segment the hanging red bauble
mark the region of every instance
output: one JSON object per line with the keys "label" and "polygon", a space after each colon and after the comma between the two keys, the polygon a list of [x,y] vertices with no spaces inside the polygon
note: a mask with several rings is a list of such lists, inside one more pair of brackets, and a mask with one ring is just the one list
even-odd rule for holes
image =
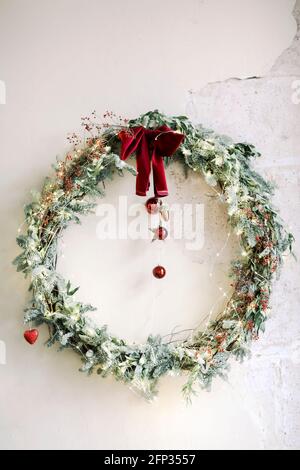
{"label": "hanging red bauble", "polygon": [[168,234],[168,232],[166,228],[161,226],[157,228],[155,232],[155,239],[161,240],[165,240],[167,238]]}
{"label": "hanging red bauble", "polygon": [[154,214],[158,213],[159,209],[160,201],[159,199],[155,197],[150,197],[146,202],[146,208],[148,213],[150,214]]}
{"label": "hanging red bauble", "polygon": [[32,345],[37,341],[39,334],[38,330],[36,329],[29,329],[31,330],[26,330],[24,333],[24,337],[27,342]]}
{"label": "hanging red bauble", "polygon": [[162,266],[161,265],[157,265],[153,270],[153,276],[158,279],[161,279],[165,277],[166,273],[166,269]]}

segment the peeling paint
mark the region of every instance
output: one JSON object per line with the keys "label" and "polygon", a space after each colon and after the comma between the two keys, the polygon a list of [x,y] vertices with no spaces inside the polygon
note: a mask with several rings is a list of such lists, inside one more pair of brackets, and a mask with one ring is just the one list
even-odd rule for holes
{"label": "peeling paint", "polygon": [[[256,167],[274,181],[278,187],[275,197],[284,218],[293,221],[292,229],[298,241],[300,237],[300,226],[294,215],[299,213],[300,195],[299,187],[300,179],[300,156],[299,152],[300,136],[298,132],[300,116],[300,107],[293,99],[293,83],[300,78],[300,0],[297,0],[293,12],[293,16],[297,25],[297,31],[290,46],[281,53],[265,76],[232,77],[222,81],[211,82],[200,88],[190,92],[189,103],[193,103],[194,114],[205,119],[204,125],[216,128],[221,132],[227,133],[227,129],[236,129],[236,139],[245,134],[245,129],[250,129],[247,140],[254,142],[265,155],[255,163]],[[262,440],[262,447],[266,449],[295,449],[300,447],[300,401],[299,394],[300,372],[300,326],[298,314],[300,300],[298,292],[300,281],[300,271],[291,259],[282,279],[274,287],[272,316],[267,325],[267,334],[254,347],[251,362],[244,364],[243,375],[239,375],[235,382],[236,401],[244,404]],[[296,253],[300,251],[299,242],[296,242]],[[239,118],[235,117],[237,111]]]}
{"label": "peeling paint", "polygon": [[274,64],[270,71],[270,75],[274,76],[280,74],[284,74],[289,75],[296,71],[299,75],[300,57],[299,43],[300,37],[300,0],[297,0],[292,13],[295,20],[296,26],[296,32],[293,40],[291,45],[280,55]]}
{"label": "peeling paint", "polygon": [[[200,89],[194,90],[194,89],[189,91],[190,94],[195,95],[199,94],[205,88],[216,85],[229,83],[237,81],[243,81],[262,80],[270,76],[278,75],[281,69],[284,69],[284,64],[286,60],[286,56],[289,56],[290,53],[296,53],[300,62],[299,46],[298,42],[300,38],[300,0],[297,0],[295,4],[294,8],[291,14],[295,21],[295,34],[292,40],[290,45],[275,59],[273,64],[270,68],[269,72],[264,75],[260,76],[255,75],[251,76],[246,76],[242,77],[236,76],[229,77],[223,80],[210,81],[203,85]],[[281,77],[285,77],[291,75],[287,73],[281,73]]]}

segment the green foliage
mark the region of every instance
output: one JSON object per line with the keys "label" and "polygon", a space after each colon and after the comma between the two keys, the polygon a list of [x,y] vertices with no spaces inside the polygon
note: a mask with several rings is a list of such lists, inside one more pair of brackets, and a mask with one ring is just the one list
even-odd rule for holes
{"label": "green foliage", "polygon": [[18,271],[31,278],[30,289],[33,298],[25,311],[25,322],[46,323],[51,331],[48,346],[59,342],[60,349],[71,348],[80,355],[83,363],[81,370],[90,374],[95,370],[103,377],[110,374],[141,391],[145,397],[150,398],[155,394],[158,379],[165,374],[175,374],[184,370],[188,376],[183,392],[188,399],[195,392],[195,385],[208,388],[215,376],[227,377],[228,359],[232,356],[242,360],[248,353],[250,342],[263,332],[268,310],[268,304],[273,277],[282,262],[284,252],[291,249],[295,238],[285,230],[284,225],[269,201],[274,188],[251,168],[251,159],[261,156],[252,145],[245,143],[235,143],[228,137],[216,135],[213,131],[192,125],[185,116],[167,117],[156,110],[147,113],[134,120],[129,121],[128,128],[142,125],[149,128],[154,128],[165,124],[174,130],[185,134],[185,140],[177,152],[175,159],[183,164],[187,172],[194,171],[203,176],[209,185],[216,187],[227,207],[229,222],[239,236],[244,256],[232,263],[231,275],[234,285],[234,291],[224,311],[205,331],[195,331],[192,338],[181,343],[167,342],[158,336],[150,336],[144,345],[129,345],[124,341],[111,335],[105,327],[97,328],[85,314],[94,308],[76,301],[74,295],[78,290],[56,272],[57,237],[71,222],[80,223],[82,216],[93,210],[95,197],[104,197],[102,183],[126,171],[136,175],[135,169],[119,159],[118,152],[119,146],[116,129],[106,129],[102,136],[110,144],[110,148],[98,145],[96,139],[54,166],[56,173],[53,178],[46,178],[42,191],[33,193],[33,201],[25,207],[27,233],[17,236],[17,242],[23,252],[13,261]]}

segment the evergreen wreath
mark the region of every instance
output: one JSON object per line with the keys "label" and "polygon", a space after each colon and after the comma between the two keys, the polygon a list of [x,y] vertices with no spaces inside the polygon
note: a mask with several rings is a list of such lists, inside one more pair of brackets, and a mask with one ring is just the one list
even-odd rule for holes
{"label": "evergreen wreath", "polygon": [[[95,369],[102,378],[111,373],[116,379],[121,380],[140,390],[146,397],[151,398],[155,392],[158,379],[165,374],[187,372],[187,381],[183,388],[184,395],[188,398],[195,392],[195,384],[208,388],[214,376],[224,376],[228,368],[228,359],[232,356],[242,358],[247,354],[251,341],[257,338],[264,329],[269,307],[269,300],[273,278],[283,261],[283,255],[287,249],[292,250],[293,236],[285,230],[284,225],[270,201],[273,187],[251,168],[251,159],[261,156],[251,144],[235,143],[230,139],[193,124],[184,116],[168,117],[156,111],[145,113],[137,119],[126,121],[108,112],[104,115],[109,121],[101,125],[96,124],[96,115],[82,118],[82,125],[89,135],[83,142],[75,134],[69,135],[69,141],[74,144],[73,150],[67,154],[64,161],[58,161],[54,167],[55,176],[46,178],[41,193],[34,193],[32,202],[25,206],[27,232],[17,237],[17,242],[23,251],[14,261],[18,271],[30,276],[30,291],[33,297],[25,311],[25,323],[47,324],[50,332],[49,346],[59,342],[61,348],[71,348],[82,357],[83,365],[81,370],[91,374]],[[163,125],[184,134],[186,138],[170,161],[181,161],[188,172],[193,171],[202,175],[210,186],[217,187],[228,210],[228,219],[239,238],[242,249],[241,257],[233,261],[231,271],[233,290],[225,308],[205,331],[195,331],[190,338],[182,342],[167,342],[160,336],[150,335],[145,344],[131,344],[109,333],[106,326],[97,327],[85,313],[95,309],[90,305],[85,305],[75,300],[73,296],[77,289],[56,272],[58,235],[72,222],[79,223],[81,215],[91,212],[94,206],[93,198],[104,197],[104,182],[117,174],[122,175],[125,170],[136,175],[136,170],[119,157],[120,147],[119,132],[139,126],[154,129]]]}

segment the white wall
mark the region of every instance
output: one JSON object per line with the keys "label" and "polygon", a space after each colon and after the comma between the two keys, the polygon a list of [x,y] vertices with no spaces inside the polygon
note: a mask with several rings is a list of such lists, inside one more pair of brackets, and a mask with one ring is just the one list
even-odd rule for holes
{"label": "white wall", "polygon": [[[40,185],[56,155],[62,156],[67,147],[65,135],[79,127],[80,118],[96,108],[100,114],[108,108],[131,118],[156,107],[169,114],[186,113],[192,119],[238,140],[247,140],[257,145],[264,155],[257,167],[277,183],[276,204],[297,235],[300,229],[296,215],[299,210],[299,105],[293,97],[292,87],[300,75],[298,35],[295,39],[297,9],[293,16],[294,0],[203,0],[173,1],[115,0],[107,1],[51,0],[0,0],[0,88],[6,90],[6,99],[0,98],[1,208],[1,298],[0,350],[6,349],[6,365],[0,364],[0,448],[157,448],[295,448],[300,446],[299,409],[299,267],[289,258],[274,291],[272,316],[265,335],[254,348],[253,358],[242,366],[233,363],[229,383],[215,381],[212,393],[201,392],[189,409],[181,400],[180,387],[184,378],[166,378],[162,380],[158,400],[150,405],[121,384],[95,376],[88,378],[77,372],[79,362],[70,351],[57,355],[55,348],[48,350],[42,345],[48,334],[42,327],[40,341],[32,349],[23,341],[22,309],[28,297],[27,284],[12,268],[11,260],[18,252],[14,239],[18,227],[22,222],[22,206],[29,198],[29,190]],[[206,314],[218,293],[218,286],[228,287],[226,272],[236,247],[233,236],[217,263],[213,280],[208,277],[211,264],[228,234],[224,210],[208,198],[206,184],[196,181],[186,182],[177,168],[167,172],[171,190],[170,202],[197,201],[205,206],[205,245],[199,253],[192,253],[172,241],[166,243],[162,256],[171,273],[163,284],[153,284],[148,274],[156,255],[150,245],[134,245],[130,242],[100,242],[96,235],[97,216],[87,217],[82,227],[70,228],[65,234],[59,268],[81,286],[80,297],[98,306],[97,321],[108,323],[111,330],[132,340],[142,340],[147,332],[169,332],[175,324],[190,327]],[[108,187],[106,202],[115,202],[118,195],[133,192],[134,180],[129,177],[120,182],[116,180]],[[117,272],[120,289],[113,282]],[[140,202],[132,193],[131,202]],[[130,293],[126,301],[121,301],[126,292]]]}

